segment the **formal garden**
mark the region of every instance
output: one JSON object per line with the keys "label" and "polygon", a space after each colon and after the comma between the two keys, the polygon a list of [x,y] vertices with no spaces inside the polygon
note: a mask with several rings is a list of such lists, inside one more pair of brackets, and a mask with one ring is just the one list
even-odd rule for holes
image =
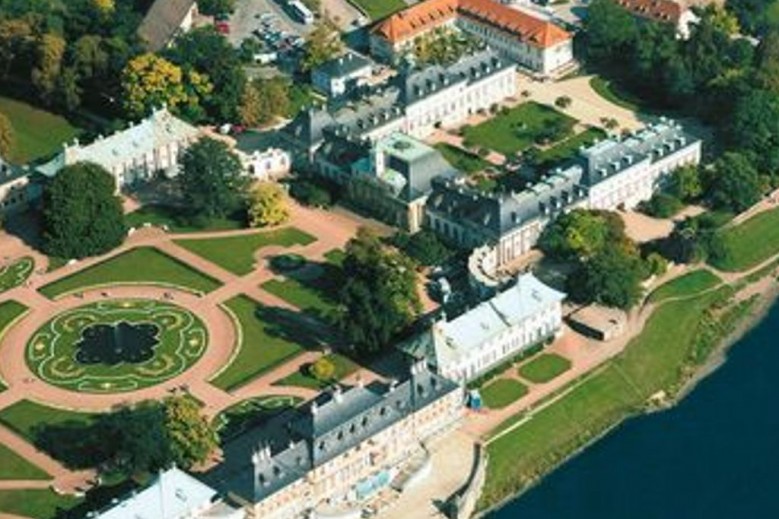
{"label": "formal garden", "polygon": [[264,421],[286,410],[301,404],[303,400],[297,397],[282,395],[262,395],[264,396],[250,398],[225,409],[214,418],[215,425],[223,442],[238,435]]}
{"label": "formal garden", "polygon": [[33,272],[35,264],[32,257],[26,256],[15,260],[7,264],[0,267],[0,293],[4,292],[21,285],[26,281]]}
{"label": "formal garden", "polygon": [[562,356],[552,353],[544,353],[524,364],[518,370],[519,376],[528,381],[538,384],[549,382],[570,369],[571,367],[571,361]]}
{"label": "formal garden", "polygon": [[26,361],[31,370],[40,378],[50,384],[70,390],[95,393],[131,391],[163,382],[183,373],[203,356],[208,344],[208,332],[202,321],[192,313],[172,303],[151,300],[129,299],[103,301],[68,310],[54,317],[32,336],[27,346]]}

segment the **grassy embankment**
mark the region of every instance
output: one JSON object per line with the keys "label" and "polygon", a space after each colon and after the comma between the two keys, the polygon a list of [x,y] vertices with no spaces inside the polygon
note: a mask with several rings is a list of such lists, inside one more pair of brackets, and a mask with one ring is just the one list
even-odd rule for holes
{"label": "grassy embankment", "polygon": [[70,141],[80,133],[79,129],[71,125],[65,118],[34,107],[26,103],[0,95],[0,113],[4,114],[10,122],[13,130],[14,141],[7,159],[13,164],[24,164],[60,151],[62,143]]}

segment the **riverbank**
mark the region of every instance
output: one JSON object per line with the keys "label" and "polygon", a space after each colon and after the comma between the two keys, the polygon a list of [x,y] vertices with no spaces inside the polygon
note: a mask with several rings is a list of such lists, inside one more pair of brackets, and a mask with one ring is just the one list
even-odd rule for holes
{"label": "riverbank", "polygon": [[505,435],[488,445],[491,470],[479,505],[481,517],[499,508],[536,485],[542,478],[601,438],[629,418],[675,405],[691,391],[697,383],[723,363],[728,348],[761,320],[779,294],[779,287],[769,271],[765,276],[751,283],[733,283],[737,288],[724,283],[706,290],[689,294],[658,304],[652,313],[642,334],[633,339],[624,352],[598,370],[571,392],[565,399],[542,411],[509,435]]}

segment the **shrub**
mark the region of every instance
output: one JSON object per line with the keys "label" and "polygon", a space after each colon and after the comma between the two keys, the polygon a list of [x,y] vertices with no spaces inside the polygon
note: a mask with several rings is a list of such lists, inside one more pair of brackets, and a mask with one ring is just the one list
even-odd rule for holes
{"label": "shrub", "polygon": [[333,201],[330,191],[310,181],[301,180],[293,183],[290,188],[290,195],[305,205],[322,208],[326,208],[332,205]]}
{"label": "shrub", "polygon": [[482,147],[480,148],[479,148],[477,152],[478,156],[483,158],[489,155],[490,151],[489,149]]}
{"label": "shrub", "polygon": [[650,216],[658,218],[670,218],[679,212],[683,207],[683,203],[677,198],[671,195],[663,193],[656,193],[651,199],[646,202],[642,203],[640,207],[641,211]]}
{"label": "shrub", "polygon": [[323,357],[311,364],[309,368],[309,374],[316,379],[322,382],[327,382],[332,380],[335,374],[335,365],[329,360]]}

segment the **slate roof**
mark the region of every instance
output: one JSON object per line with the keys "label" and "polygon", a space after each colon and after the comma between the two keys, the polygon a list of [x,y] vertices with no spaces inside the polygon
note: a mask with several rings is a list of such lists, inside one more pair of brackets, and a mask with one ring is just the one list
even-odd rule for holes
{"label": "slate roof", "polygon": [[147,50],[156,53],[166,47],[176,34],[189,11],[196,5],[196,0],[155,0],[138,28],[138,34],[144,43]]}
{"label": "slate roof", "polygon": [[0,157],[0,185],[12,182],[21,177],[25,176],[30,173],[25,168],[13,165],[5,161],[1,155]]}
{"label": "slate roof", "polygon": [[450,321],[440,321],[432,325],[429,329],[401,345],[400,349],[417,359],[426,359],[434,365],[441,367],[456,363],[463,357],[468,357],[491,339],[539,313],[550,305],[562,301],[566,295],[540,282],[531,272],[519,276],[515,285],[456,318]]}
{"label": "slate roof", "polygon": [[386,428],[454,391],[459,391],[459,385],[421,367],[415,367],[407,378],[400,382],[389,386],[377,382],[365,387],[358,386],[341,392],[324,393],[305,406],[285,416],[286,438],[267,443],[252,443],[261,431],[250,431],[228,443],[224,448],[227,453],[237,451],[232,444],[238,444],[245,454],[237,459],[229,454],[224,463],[207,476],[214,484],[251,502],[257,503],[304,477],[308,472],[367,440]]}
{"label": "slate roof", "polygon": [[553,23],[533,16],[525,12],[517,10],[492,0],[426,0],[389,16],[374,27],[373,32],[393,43],[397,43],[409,40],[436,27],[443,25],[459,15],[483,22],[513,35],[522,41],[536,47],[547,48],[571,39],[571,34]]}
{"label": "slate roof", "polygon": [[372,61],[369,59],[352,51],[348,51],[343,55],[330,60],[320,65],[311,72],[316,73],[324,74],[331,78],[337,78],[347,76],[361,69],[372,66]]}

